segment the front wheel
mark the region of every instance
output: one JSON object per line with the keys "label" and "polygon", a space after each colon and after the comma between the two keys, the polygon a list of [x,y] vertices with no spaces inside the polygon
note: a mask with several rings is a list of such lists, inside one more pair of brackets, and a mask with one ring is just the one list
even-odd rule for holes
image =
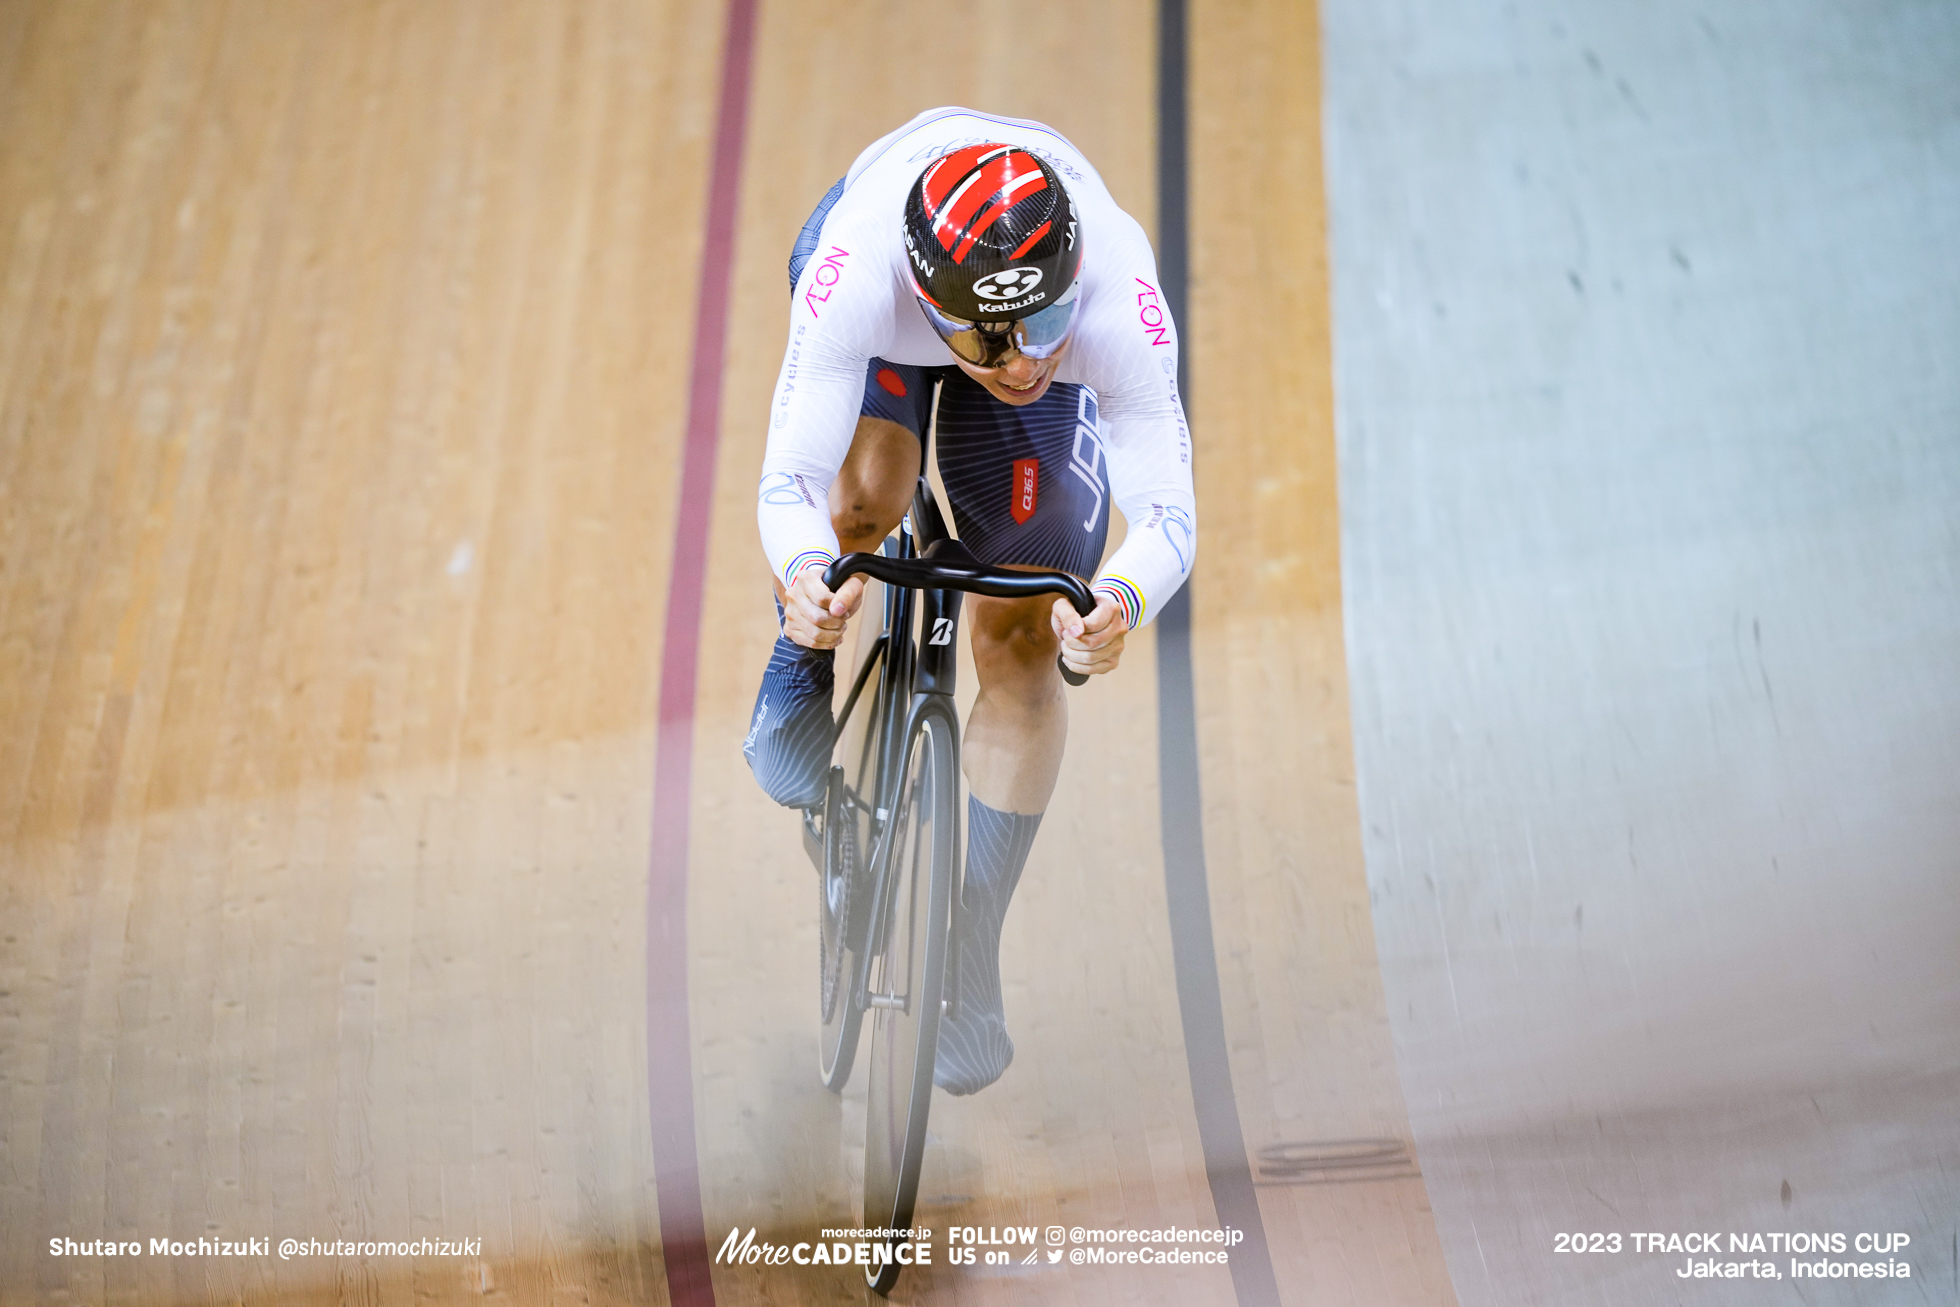
{"label": "front wheel", "polygon": [[[867,944],[872,953],[866,1004],[873,1016],[865,1144],[863,1225],[906,1229],[912,1224],[924,1151],[939,1028],[959,839],[957,734],[950,708],[934,703],[925,708],[912,725],[895,809],[887,873]],[[870,1289],[885,1295],[897,1281],[900,1263],[875,1261],[865,1270]]]}

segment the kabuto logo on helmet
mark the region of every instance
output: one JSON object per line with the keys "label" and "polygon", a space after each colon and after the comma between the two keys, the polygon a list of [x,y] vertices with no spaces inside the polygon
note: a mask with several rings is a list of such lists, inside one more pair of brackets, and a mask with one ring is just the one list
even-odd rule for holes
{"label": "kabuto logo on helmet", "polygon": [[971,321],[999,320],[1004,313],[1040,306],[1074,282],[1081,258],[1080,241],[1072,239],[1077,216],[1060,176],[1048,162],[1026,148],[997,142],[966,145],[929,162],[908,192],[903,219],[909,255],[922,296],[950,316]]}
{"label": "kabuto logo on helmet", "polygon": [[973,284],[973,292],[985,300],[1000,301],[1014,299],[1030,294],[1043,278],[1042,268],[1034,267],[1020,267],[997,273],[976,280]]}

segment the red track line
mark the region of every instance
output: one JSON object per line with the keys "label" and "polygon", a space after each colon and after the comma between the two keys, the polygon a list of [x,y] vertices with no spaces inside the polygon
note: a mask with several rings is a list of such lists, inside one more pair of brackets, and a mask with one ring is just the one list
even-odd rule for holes
{"label": "red track line", "polygon": [[734,239],[754,40],[755,0],[730,0],[707,206],[687,421],[661,665],[647,917],[648,1085],[660,1234],[670,1301],[676,1307],[712,1307],[714,1297],[700,1196],[691,1063],[686,912],[692,743],[710,509],[717,447]]}

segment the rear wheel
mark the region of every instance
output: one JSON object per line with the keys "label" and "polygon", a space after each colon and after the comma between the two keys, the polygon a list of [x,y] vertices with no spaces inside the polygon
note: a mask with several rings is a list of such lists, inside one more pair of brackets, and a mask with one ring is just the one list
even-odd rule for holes
{"label": "rear wheel", "polygon": [[840,1092],[853,1072],[863,1014],[857,986],[864,937],[871,907],[868,868],[874,833],[863,797],[872,794],[876,781],[875,751],[876,725],[885,713],[882,659],[883,641],[875,643],[855,682],[871,694],[854,696],[847,708],[838,765],[831,769],[825,805],[823,870],[819,879],[820,1015],[819,1072],[825,1087]]}
{"label": "rear wheel", "polygon": [[823,871],[819,881],[820,909],[820,1073],[828,1087],[841,1088],[854,1056],[861,1013],[851,992],[858,953],[850,939],[849,922],[856,895],[858,848],[855,806],[842,782],[842,768],[833,768],[826,802]]}
{"label": "rear wheel", "polygon": [[[935,704],[917,718],[910,735],[890,835],[889,868],[867,946],[871,953],[867,1001],[873,1014],[866,1125],[863,1224],[904,1229],[912,1224],[924,1151],[949,940],[949,918],[958,844],[958,771],[956,733],[950,711]],[[870,1288],[883,1295],[895,1284],[901,1266],[894,1260],[865,1269]]]}

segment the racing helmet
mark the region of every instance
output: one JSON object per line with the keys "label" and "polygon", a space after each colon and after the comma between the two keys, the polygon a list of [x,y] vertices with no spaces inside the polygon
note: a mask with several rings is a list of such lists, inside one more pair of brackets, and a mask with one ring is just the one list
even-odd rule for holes
{"label": "racing helmet", "polygon": [[982,367],[997,366],[1015,352],[1039,359],[1055,354],[1069,338],[1080,299],[1081,252],[1076,216],[1060,177],[1046,161],[1024,147],[985,142],[956,150],[930,162],[908,192],[904,214],[904,241],[915,294],[929,322],[958,358]]}

